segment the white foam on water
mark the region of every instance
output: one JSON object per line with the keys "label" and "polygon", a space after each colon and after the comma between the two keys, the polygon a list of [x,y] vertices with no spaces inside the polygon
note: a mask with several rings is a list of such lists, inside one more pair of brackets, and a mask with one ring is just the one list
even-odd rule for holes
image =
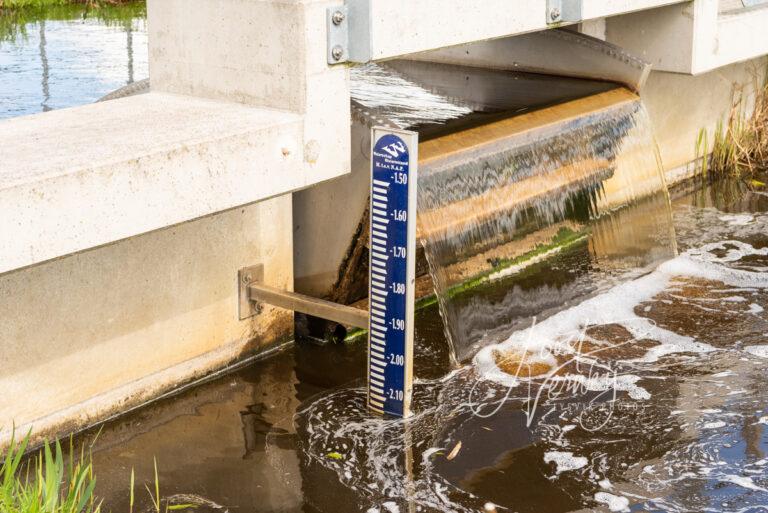
{"label": "white foam on water", "polygon": [[618,512],[629,511],[629,501],[626,497],[618,496],[605,492],[598,492],[593,496],[597,502],[605,505],[613,512]]}
{"label": "white foam on water", "polygon": [[398,505],[393,502],[389,501],[382,504],[382,506],[390,513],[399,513],[400,509]]}
{"label": "white foam on water", "polygon": [[549,463],[554,462],[556,465],[556,474],[560,474],[562,472],[576,470],[587,465],[588,461],[586,457],[576,456],[571,452],[552,451],[544,453],[544,462]]}
{"label": "white foam on water", "polygon": [[427,449],[422,455],[422,461],[424,465],[428,465],[429,464],[429,460],[432,455],[445,450],[445,448],[443,447],[434,447]]}
{"label": "white foam on water", "polygon": [[764,492],[768,492],[768,490],[755,484],[751,478],[749,477],[733,475],[725,475],[719,477],[719,480],[731,483],[747,489]]}
{"label": "white foam on water", "polygon": [[723,421],[712,421],[714,422],[709,422],[704,424],[702,427],[704,429],[716,429],[720,428],[725,427],[726,423]]}
{"label": "white foam on water", "polygon": [[[751,255],[768,255],[768,247],[757,249],[747,243],[735,240],[725,240],[690,249],[679,256],[662,264],[654,271],[637,279],[620,284],[571,308],[562,311],[526,329],[515,332],[506,341],[488,346],[480,350],[474,358],[474,363],[483,377],[509,386],[517,386],[520,380],[504,372],[495,364],[494,351],[523,351],[542,354],[568,351],[569,344],[584,338],[584,328],[593,325],[620,324],[630,333],[634,340],[652,339],[660,344],[650,348],[643,357],[634,360],[640,362],[654,362],[666,355],[677,353],[703,353],[713,351],[713,347],[689,337],[659,327],[650,320],[639,316],[634,312],[637,306],[652,299],[668,288],[674,279],[683,277],[696,278],[721,282],[730,287],[753,289],[768,288],[768,273],[762,273],[730,268],[722,264],[734,262]],[[768,358],[768,349],[761,350],[754,354]]]}
{"label": "white foam on water", "polygon": [[762,416],[757,422],[757,424],[761,424],[768,425],[768,416]]}
{"label": "white foam on water", "polygon": [[758,357],[763,358],[768,358],[768,345],[756,345],[752,346],[748,346],[744,347],[744,351]]}
{"label": "white foam on water", "polygon": [[628,392],[630,397],[637,400],[645,400],[650,399],[651,395],[644,388],[637,385],[636,382],[640,380],[640,376],[628,374],[618,374],[608,373],[588,376],[577,374],[569,374],[565,376],[555,376],[548,379],[551,384],[555,385],[559,382],[569,382],[568,389],[573,389],[572,385],[577,384],[581,390],[594,392],[599,391],[607,391],[611,390]]}
{"label": "white foam on water", "polygon": [[751,214],[731,214],[727,215],[723,215],[719,217],[719,220],[723,221],[730,225],[735,226],[744,226],[749,224],[755,221],[755,217]]}

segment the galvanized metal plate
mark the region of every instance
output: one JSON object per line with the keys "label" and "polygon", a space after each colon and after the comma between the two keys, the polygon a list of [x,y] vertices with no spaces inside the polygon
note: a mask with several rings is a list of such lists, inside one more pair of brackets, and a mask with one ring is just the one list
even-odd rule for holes
{"label": "galvanized metal plate", "polygon": [[581,21],[582,17],[582,0],[547,0],[546,13],[546,24],[571,23]]}
{"label": "galvanized metal plate", "polygon": [[263,282],[264,278],[264,268],[263,264],[257,264],[239,270],[237,278],[238,284],[238,319],[243,320],[252,317],[260,312],[260,306],[255,302],[250,300],[249,285],[253,283]]}
{"label": "galvanized metal plate", "polygon": [[349,61],[349,44],[348,40],[349,28],[348,10],[344,4],[339,6],[330,7],[326,10],[327,40],[327,62],[330,64],[339,64]]}

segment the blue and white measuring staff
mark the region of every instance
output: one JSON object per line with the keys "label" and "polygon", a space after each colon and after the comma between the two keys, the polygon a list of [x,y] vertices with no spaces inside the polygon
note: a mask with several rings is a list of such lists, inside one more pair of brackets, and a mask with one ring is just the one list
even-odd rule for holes
{"label": "blue and white measuring staff", "polygon": [[409,416],[412,390],[416,215],[418,133],[375,127],[372,132],[370,210],[369,311],[368,404],[371,411],[399,416]]}

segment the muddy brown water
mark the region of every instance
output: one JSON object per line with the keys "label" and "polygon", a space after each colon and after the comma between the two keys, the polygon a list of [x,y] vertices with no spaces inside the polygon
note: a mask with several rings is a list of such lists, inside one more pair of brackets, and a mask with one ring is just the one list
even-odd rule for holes
{"label": "muddy brown water", "polygon": [[[321,346],[300,342],[233,372],[104,424],[93,448],[99,490],[109,511],[128,511],[130,471],[135,468],[137,483],[151,482],[156,457],[162,495],[175,502],[200,503],[199,510],[272,512],[481,511],[492,502],[499,511],[537,512],[598,511],[768,511],[768,390],[767,384],[768,309],[768,194],[735,181],[723,181],[700,188],[677,189],[672,201],[681,262],[701,255],[712,273],[688,276],[670,270],[661,290],[631,307],[640,320],[695,344],[647,358],[648,351],[660,346],[656,332],[638,338],[630,321],[592,323],[578,358],[560,353],[557,361],[569,360],[559,375],[582,376],[581,387],[549,375],[511,385],[489,379],[477,361],[452,371],[440,318],[434,305],[417,314],[415,416],[407,422],[370,417],[365,410],[365,345],[361,343]],[[528,280],[548,280],[561,288],[568,286],[567,270],[592,265],[587,246],[573,248],[556,259],[561,273],[534,273]],[[653,272],[630,281],[636,290],[655,280]],[[501,294],[503,281],[475,291],[480,295]],[[139,509],[149,507],[149,496],[137,486]],[[553,329],[543,320],[539,325],[549,337]],[[85,443],[96,435],[90,431],[79,438]]]}

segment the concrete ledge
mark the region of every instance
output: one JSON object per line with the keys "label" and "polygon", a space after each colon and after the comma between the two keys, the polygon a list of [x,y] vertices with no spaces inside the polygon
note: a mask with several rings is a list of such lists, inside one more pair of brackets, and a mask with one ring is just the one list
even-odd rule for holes
{"label": "concrete ledge", "polygon": [[701,71],[718,68],[724,65],[768,54],[768,38],[764,32],[768,26],[768,5],[757,8],[720,15],[717,20],[717,28],[716,43],[710,54],[706,56],[697,71]]}
{"label": "concrete ledge", "polygon": [[768,23],[768,6],[736,10],[720,13],[718,0],[697,0],[692,2],[611,18],[606,23],[607,40],[652,63],[654,70],[698,75],[731,64],[762,56],[768,54],[768,38],[763,34]]}
{"label": "concrete ledge", "polygon": [[[371,1],[369,5],[370,14],[370,60],[379,60],[451,46],[526,33],[551,28],[546,0],[519,0],[511,3],[506,0],[467,1],[463,0],[390,0],[386,1]],[[611,0],[607,1],[583,1],[582,20],[587,20],[658,7],[680,2],[682,0]]]}
{"label": "concrete ledge", "polygon": [[0,123],[0,228],[3,241],[0,251],[0,269],[2,273],[299,189],[337,174],[344,168],[315,171],[311,154],[305,159],[303,148],[303,119],[299,114],[163,93],[151,93],[134,97],[4,121]]}

